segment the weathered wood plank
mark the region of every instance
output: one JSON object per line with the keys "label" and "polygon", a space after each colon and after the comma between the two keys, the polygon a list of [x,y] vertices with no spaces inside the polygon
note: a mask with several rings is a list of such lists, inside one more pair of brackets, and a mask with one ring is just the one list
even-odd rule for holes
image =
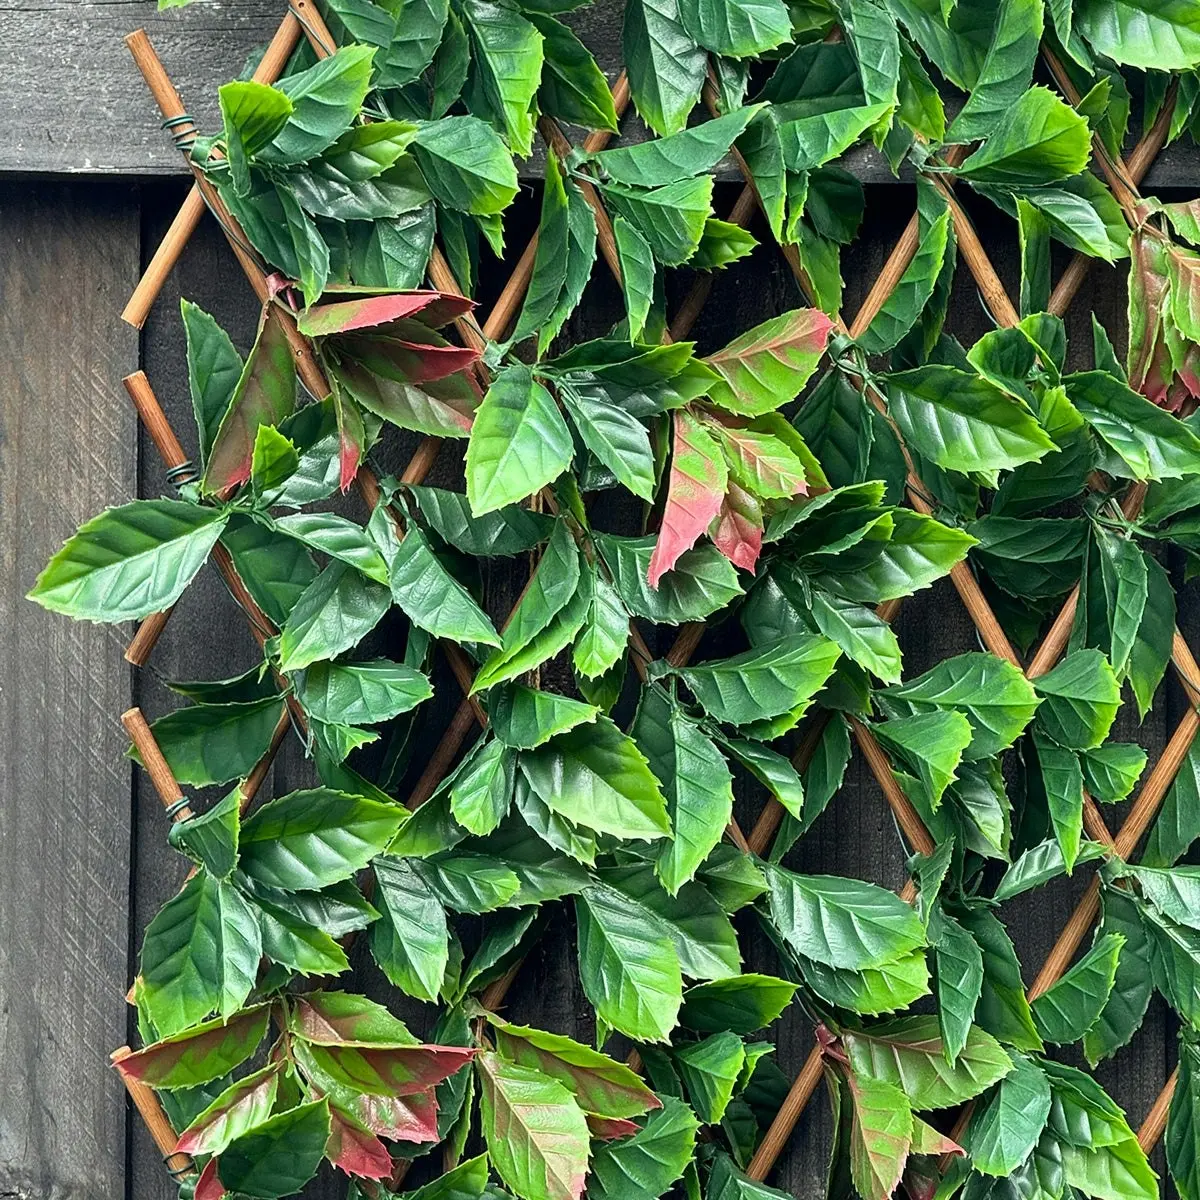
{"label": "weathered wood plank", "polygon": [[127,982],[130,785],[117,718],[129,699],[129,670],[121,658],[128,630],[78,623],[45,612],[23,598],[47,558],[85,517],[134,495],[135,459],[132,418],[118,381],[136,365],[136,336],[116,316],[137,273],[138,213],[132,190],[120,183],[78,188],[8,183],[0,187],[0,629],[0,726],[5,734],[0,759],[0,1173],[0,1194],[49,1200],[122,1195],[125,1167],[126,1103],[106,1055],[129,1036],[122,994]]}
{"label": "weathered wood plank", "polygon": [[[217,125],[216,89],[239,74],[246,59],[266,44],[286,9],[284,0],[197,0],[186,8],[158,13],[155,0],[44,0],[20,0],[7,13],[8,50],[0,80],[0,173],[184,174],[183,161],[160,128],[157,114],[121,40],[135,28],[145,27],[194,117],[209,131]],[[567,17],[613,81],[621,69],[621,0],[597,0]],[[1146,179],[1147,189],[1200,185],[1200,149],[1182,139],[1164,151]],[[884,158],[870,147],[857,149],[846,157],[845,166],[867,183],[895,183]],[[632,112],[623,123],[624,136],[640,141],[647,133]],[[525,174],[540,175],[544,160],[541,146],[525,167]]]}

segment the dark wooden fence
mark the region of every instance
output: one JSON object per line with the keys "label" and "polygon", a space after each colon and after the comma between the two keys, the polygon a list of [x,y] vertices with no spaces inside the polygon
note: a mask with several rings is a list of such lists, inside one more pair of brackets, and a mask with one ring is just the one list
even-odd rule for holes
{"label": "dark wooden fence", "polygon": [[[145,23],[198,120],[212,118],[216,86],[268,37],[280,15],[275,0],[247,0],[158,15],[149,2],[52,0],[38,7],[8,9],[0,74],[0,1199],[167,1198],[175,1191],[108,1063],[108,1051],[132,1037],[132,1012],[124,1003],[145,924],[182,881],[183,863],[167,848],[161,804],[124,759],[119,713],[136,702],[153,718],[173,707],[159,679],[229,676],[253,662],[257,647],[215,574],[207,573],[185,594],[147,668],[134,673],[121,657],[131,631],[69,623],[22,599],[45,560],[78,523],[104,506],[168,491],[159,459],[143,441],[119,380],[144,368],[178,430],[191,428],[178,298],[185,296],[213,312],[245,350],[254,330],[255,302],[217,227],[206,218],[139,336],[117,316],[185,193],[178,163],[119,39],[135,25]],[[849,874],[898,888],[905,877],[903,851],[876,783],[856,758],[842,792],[787,861],[798,869]],[[515,1018],[590,1037],[590,1012],[574,975],[572,942],[564,923],[551,931],[522,971],[507,1003]],[[722,275],[719,302],[705,311],[694,335],[708,348],[801,300],[776,251],[766,245]],[[846,311],[854,312],[912,210],[912,186],[890,181],[877,159],[865,155],[853,164],[867,186],[866,235],[845,255]],[[1157,999],[1138,1038],[1098,1075],[1137,1126],[1175,1063],[1173,1021]],[[909,676],[947,655],[977,648],[975,631],[948,583],[905,603],[898,625]],[[1032,979],[1084,883],[1078,877],[1008,904],[1002,912]],[[831,1130],[824,1103],[806,1110],[773,1181],[804,1200],[820,1197]],[[1089,306],[1124,345],[1124,271],[1098,264],[1068,320],[1075,356],[1090,346]],[[1010,222],[983,204],[969,210],[1012,295],[1016,293],[1015,234]],[[1170,149],[1151,172],[1146,190],[1193,196],[1200,185],[1200,157],[1192,147]],[[1119,736],[1138,739],[1155,757],[1186,704],[1172,679],[1140,730],[1127,714]],[[621,304],[612,283],[598,271],[567,337],[594,336],[615,320]],[[961,269],[951,309],[950,330],[969,342],[991,326],[967,272]],[[616,68],[619,43],[611,2],[583,14],[583,31],[606,67]],[[812,1045],[812,1031],[798,1014],[787,1014],[775,1032],[779,1065],[793,1074]],[[278,795],[308,780],[307,764],[290,749],[276,762],[271,786]],[[537,209],[533,183],[508,222],[508,246],[519,253]],[[1180,596],[1180,628],[1195,647],[1200,623],[1195,587]],[[359,952],[354,984],[387,998],[387,985]],[[458,693],[447,673],[428,727],[441,729]],[[459,455],[446,448],[431,481],[460,486]],[[384,467],[402,464],[415,443],[396,436],[383,448]],[[488,599],[501,616],[512,601],[511,580],[495,578]],[[345,1182],[320,1180],[312,1194],[340,1195]]]}

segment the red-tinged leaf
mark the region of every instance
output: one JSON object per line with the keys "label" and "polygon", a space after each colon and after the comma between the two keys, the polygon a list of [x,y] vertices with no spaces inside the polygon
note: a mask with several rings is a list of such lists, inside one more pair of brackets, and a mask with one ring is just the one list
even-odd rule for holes
{"label": "red-tinged leaf", "polygon": [[268,1005],[259,1005],[244,1010],[225,1022],[219,1019],[210,1020],[119,1060],[115,1065],[121,1073],[153,1087],[173,1088],[198,1085],[219,1078],[248,1058],[255,1050],[266,1032],[269,1014]]}
{"label": "red-tinged leaf", "polygon": [[355,478],[365,450],[366,435],[361,415],[356,405],[337,389],[334,393],[334,404],[339,431],[340,490],[344,493],[348,491]]}
{"label": "red-tinged leaf", "polygon": [[320,1072],[342,1085],[352,1086],[364,1094],[384,1096],[408,1096],[425,1091],[453,1075],[473,1059],[477,1052],[474,1048],[430,1045],[418,1045],[399,1047],[380,1047],[369,1044],[342,1043],[328,1046],[313,1044],[307,1045],[307,1055]]}
{"label": "red-tinged leaf", "polygon": [[325,1151],[325,1157],[346,1174],[357,1177],[378,1180],[389,1178],[393,1169],[392,1160],[386,1148],[375,1134],[363,1128],[355,1121],[330,1105],[331,1130]]}
{"label": "red-tinged leaf", "polygon": [[914,1120],[906,1095],[895,1085],[865,1076],[851,1074],[847,1079],[853,1110],[850,1144],[851,1169],[854,1185],[864,1200],[889,1200],[900,1181],[910,1150]]}
{"label": "red-tinged leaf", "polygon": [[478,350],[454,345],[415,322],[401,322],[392,334],[339,338],[336,344],[339,356],[353,358],[375,373],[399,382],[424,383],[440,380],[472,366],[480,357]]}
{"label": "red-tinged leaf", "polygon": [[475,302],[456,295],[431,291],[412,291],[378,295],[314,305],[299,317],[297,323],[301,332],[310,337],[322,337],[354,330],[379,326],[398,319],[418,317],[423,324],[436,328],[471,311]]}
{"label": "red-tinged leaf", "polygon": [[275,1063],[234,1083],[217,1097],[181,1134],[176,1145],[176,1151],[191,1154],[219,1154],[231,1141],[270,1116],[278,1090],[281,1064]]}
{"label": "red-tinged leaf", "polygon": [[914,1116],[911,1146],[911,1153],[916,1154],[941,1156],[945,1155],[958,1156],[965,1156],[965,1149],[948,1136],[918,1117]]}
{"label": "red-tinged leaf", "polygon": [[728,481],[728,470],[719,446],[691,412],[681,408],[674,412],[674,442],[667,497],[660,532],[649,563],[648,580],[651,587],[657,589],[660,580],[694,544],[720,510]]}
{"label": "red-tinged leaf", "polygon": [[704,361],[723,377],[709,389],[709,395],[713,402],[734,413],[753,416],[773,411],[796,397],[815,370],[825,349],[832,327],[830,318],[818,309],[799,309],[774,317],[737,338]]}
{"label": "red-tinged leaf", "polygon": [[639,1132],[641,1127],[633,1121],[626,1118],[617,1118],[603,1117],[590,1113],[585,1113],[590,1135],[594,1140],[609,1141],[631,1136]]}
{"label": "red-tinged leaf", "polygon": [[807,494],[808,489],[803,463],[782,440],[766,432],[722,423],[715,427],[727,455],[731,477],[743,488],[751,491],[763,499],[781,499]]}
{"label": "red-tinged leaf", "polygon": [[208,493],[220,493],[246,482],[251,476],[254,445],[260,425],[276,425],[294,411],[296,394],[295,367],[283,318],[274,305],[268,303],[264,308],[257,337],[214,438],[202,483],[203,490]]}
{"label": "red-tinged leaf", "polygon": [[385,1046],[401,1046],[418,1044],[409,1032],[406,1025],[382,1006],[364,996],[345,992],[329,992],[318,990],[293,999],[289,1006],[289,1028],[298,1036],[310,1042],[327,1045],[347,1042]]}
{"label": "red-tinged leaf", "polygon": [[471,429],[479,400],[462,375],[454,375],[420,386],[387,378],[372,372],[355,360],[345,359],[330,364],[330,371],[336,380],[362,407],[399,427],[435,436],[467,437]]}
{"label": "red-tinged leaf", "polygon": [[341,1105],[352,1117],[376,1135],[395,1141],[418,1143],[432,1143],[440,1140],[437,1125],[438,1106],[434,1089],[403,1097],[360,1095]]}
{"label": "red-tinged leaf", "polygon": [[710,526],[709,535],[719,551],[737,567],[754,572],[762,546],[764,526],[762,509],[758,499],[731,481],[718,513]]}
{"label": "red-tinged leaf", "polygon": [[226,1194],[225,1188],[220,1181],[217,1174],[218,1161],[215,1157],[207,1163],[201,1172],[197,1180],[194,1191],[194,1200],[218,1200]]}
{"label": "red-tinged leaf", "polygon": [[1145,386],[1154,364],[1156,351],[1162,345],[1162,324],[1169,293],[1166,256],[1161,240],[1142,233],[1134,233],[1130,240],[1131,262],[1128,295],[1129,341],[1127,364],[1130,386],[1146,395]]}
{"label": "red-tinged leaf", "polygon": [[600,1117],[629,1118],[661,1107],[661,1101],[630,1067],[568,1037],[535,1028],[513,1025],[496,1018],[490,1018],[495,1031],[497,1051],[507,1060],[538,1071],[562,1083],[575,1097],[580,1109]]}

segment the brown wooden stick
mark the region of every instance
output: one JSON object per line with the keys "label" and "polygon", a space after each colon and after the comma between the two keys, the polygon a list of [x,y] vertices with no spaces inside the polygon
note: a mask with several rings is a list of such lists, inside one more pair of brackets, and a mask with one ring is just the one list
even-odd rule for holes
{"label": "brown wooden stick", "polygon": [[[175,1148],[178,1138],[167,1117],[156,1094],[150,1087],[121,1068],[121,1062],[134,1052],[126,1044],[111,1053],[110,1061],[117,1070],[130,1098],[141,1117],[174,1178],[191,1177],[196,1173],[193,1161],[189,1155],[176,1153]],[[172,1166],[172,1158],[177,1160]]]}
{"label": "brown wooden stick", "polygon": [[[143,327],[153,305],[208,207],[198,186],[194,182],[183,204],[177,213],[121,314],[121,319],[139,329]],[[301,24],[294,12],[289,10],[268,46],[252,77],[258,83],[273,84],[282,73],[301,35]],[[297,7],[310,8],[306,0],[298,0]]]}
{"label": "brown wooden stick", "polygon": [[153,614],[143,620],[126,650],[123,658],[132,665],[140,668],[145,665],[164,630],[173,611],[173,607]]}
{"label": "brown wooden stick", "polygon": [[176,821],[186,821],[195,815],[188,806],[177,807],[185,796],[162,752],[140,708],[135,706],[122,714],[121,721],[141,757],[143,765],[165,809],[174,811]]}

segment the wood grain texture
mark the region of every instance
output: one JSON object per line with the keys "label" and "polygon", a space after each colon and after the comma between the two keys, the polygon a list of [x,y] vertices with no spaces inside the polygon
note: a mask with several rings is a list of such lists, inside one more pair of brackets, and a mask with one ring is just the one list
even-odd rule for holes
{"label": "wood grain texture", "polygon": [[80,523],[106,505],[126,501],[136,492],[134,422],[119,390],[120,377],[136,366],[137,337],[120,325],[118,310],[137,273],[137,208],[132,189],[120,184],[69,186],[0,184],[0,630],[0,1001],[0,1194],[54,1200],[123,1194],[126,1103],[121,1083],[107,1065],[108,1052],[129,1036],[122,994],[127,984],[130,827],[130,785],[118,715],[129,703],[129,672],[121,656],[129,630],[68,621],[23,599],[47,558]]}
{"label": "wood grain texture", "polygon": [[[6,44],[0,63],[0,172],[23,174],[64,173],[158,175],[185,175],[185,167],[159,123],[121,41],[134,28],[145,27],[201,129],[211,131],[217,124],[216,88],[241,74],[245,61],[265,48],[284,12],[283,0],[196,0],[188,7],[158,13],[155,0],[20,0],[0,8],[6,19]],[[611,82],[621,70],[621,0],[597,0],[566,18],[592,50]],[[1200,149],[1181,139],[1163,151],[1144,182],[1148,190],[1193,185],[1200,179]],[[896,184],[885,158],[872,147],[860,147],[847,154],[843,165],[866,183]],[[625,138],[642,141],[648,134],[632,110],[621,125]],[[539,142],[532,157],[520,166],[528,178],[542,175],[545,149]],[[725,163],[720,174],[731,180],[737,175],[732,163]],[[912,182],[906,171],[900,181]]]}

